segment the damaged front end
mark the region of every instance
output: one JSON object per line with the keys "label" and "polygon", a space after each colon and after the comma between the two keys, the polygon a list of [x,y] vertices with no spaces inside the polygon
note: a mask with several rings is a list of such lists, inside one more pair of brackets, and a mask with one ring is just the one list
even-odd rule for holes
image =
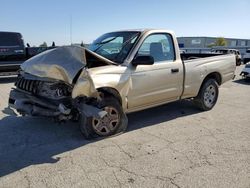
{"label": "damaged front end", "polygon": [[58,121],[71,120],[69,119],[78,120],[79,113],[83,113],[87,117],[93,116],[98,118],[102,118],[106,113],[94,106],[88,105],[94,98],[84,96],[73,99],[71,98],[73,87],[60,81],[56,81],[47,79],[40,79],[33,76],[31,80],[30,75],[20,75],[15,85],[17,87],[11,90],[10,95],[9,102],[9,106],[15,110],[22,115],[38,116],[51,117]]}
{"label": "damaged front end", "polygon": [[86,57],[86,49],[78,47],[61,47],[38,55],[27,61],[21,66],[22,70],[15,84],[16,87],[11,90],[9,100],[9,106],[22,115],[40,116],[51,117],[59,121],[70,120],[78,120],[79,115],[83,114],[87,117],[92,117],[101,118],[106,115],[106,112],[98,108],[99,95],[95,88],[92,80],[88,73]]}
{"label": "damaged front end", "polygon": [[72,119],[72,105],[71,98],[72,86],[71,86],[59,81],[55,82],[48,79],[40,79],[37,77],[26,74],[22,74],[24,75],[19,75],[17,82],[15,84],[16,88],[11,90],[9,100],[9,106],[13,108],[22,115],[54,117],[60,120]]}

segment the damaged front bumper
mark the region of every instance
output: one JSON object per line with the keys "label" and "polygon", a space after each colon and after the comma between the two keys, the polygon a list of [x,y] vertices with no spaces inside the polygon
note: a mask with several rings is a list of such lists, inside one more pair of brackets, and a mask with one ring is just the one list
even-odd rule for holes
{"label": "damaged front bumper", "polygon": [[9,107],[15,110],[22,115],[39,116],[50,117],[55,118],[59,121],[61,121],[73,119],[77,120],[77,117],[79,117],[79,115],[84,115],[85,117],[89,117],[102,118],[108,113],[96,107],[95,107],[82,102],[72,101],[72,105],[70,107],[66,107],[66,105],[62,103],[56,104],[54,104],[47,100],[36,97],[24,91],[22,91],[18,89],[12,89],[10,93],[9,103]]}
{"label": "damaged front bumper", "polygon": [[61,121],[62,120],[64,119],[68,119],[72,117],[70,108],[65,107],[65,105],[61,103],[58,105],[53,104],[47,101],[34,96],[26,92],[18,90],[19,89],[12,89],[10,93],[9,102],[9,106],[14,109],[19,113],[23,115],[39,116],[54,117],[59,117]]}

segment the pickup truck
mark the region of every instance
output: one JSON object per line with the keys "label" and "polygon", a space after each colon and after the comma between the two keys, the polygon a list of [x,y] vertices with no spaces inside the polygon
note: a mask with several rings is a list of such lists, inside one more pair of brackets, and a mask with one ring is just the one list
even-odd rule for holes
{"label": "pickup truck", "polygon": [[25,53],[25,48],[23,40],[21,34],[16,32],[0,32],[0,75],[3,75],[8,74],[19,69],[21,63],[24,62],[26,54]]}
{"label": "pickup truck", "polygon": [[25,47],[23,39],[21,33],[15,32],[6,32],[0,31],[0,76],[3,76],[16,75],[18,70],[19,70],[20,66],[23,62],[31,57],[49,49],[51,49],[55,47],[56,46],[46,47]]}
{"label": "pickup truck", "polygon": [[219,86],[233,78],[236,66],[235,56],[230,54],[213,56],[200,58],[192,57],[190,61],[187,54],[180,55],[177,41],[174,33],[166,30],[158,30],[148,29],[144,30],[130,30],[107,33],[98,38],[90,45],[89,49],[75,46],[69,46],[61,47],[44,52],[26,61],[21,67],[22,70],[15,85],[16,87],[10,92],[9,107],[23,115],[40,116],[51,117],[59,121],[66,121],[68,120],[79,121],[80,129],[84,136],[88,138],[113,135],[126,130],[128,122],[126,114],[137,111],[184,99],[192,99],[199,109],[206,111],[212,109],[217,102],[219,91]]}

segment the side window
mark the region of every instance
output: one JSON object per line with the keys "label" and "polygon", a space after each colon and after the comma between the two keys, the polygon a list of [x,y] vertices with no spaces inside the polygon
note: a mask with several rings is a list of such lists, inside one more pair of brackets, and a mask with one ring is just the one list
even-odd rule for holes
{"label": "side window", "polygon": [[145,39],[138,51],[137,56],[149,55],[153,57],[155,62],[156,63],[166,61],[171,61],[175,60],[175,56],[172,38],[169,34],[152,34]]}

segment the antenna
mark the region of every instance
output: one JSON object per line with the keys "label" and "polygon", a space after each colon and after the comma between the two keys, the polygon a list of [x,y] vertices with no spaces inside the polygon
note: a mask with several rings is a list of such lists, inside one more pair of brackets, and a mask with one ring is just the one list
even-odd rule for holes
{"label": "antenna", "polygon": [[70,43],[72,46],[72,13],[70,16]]}

